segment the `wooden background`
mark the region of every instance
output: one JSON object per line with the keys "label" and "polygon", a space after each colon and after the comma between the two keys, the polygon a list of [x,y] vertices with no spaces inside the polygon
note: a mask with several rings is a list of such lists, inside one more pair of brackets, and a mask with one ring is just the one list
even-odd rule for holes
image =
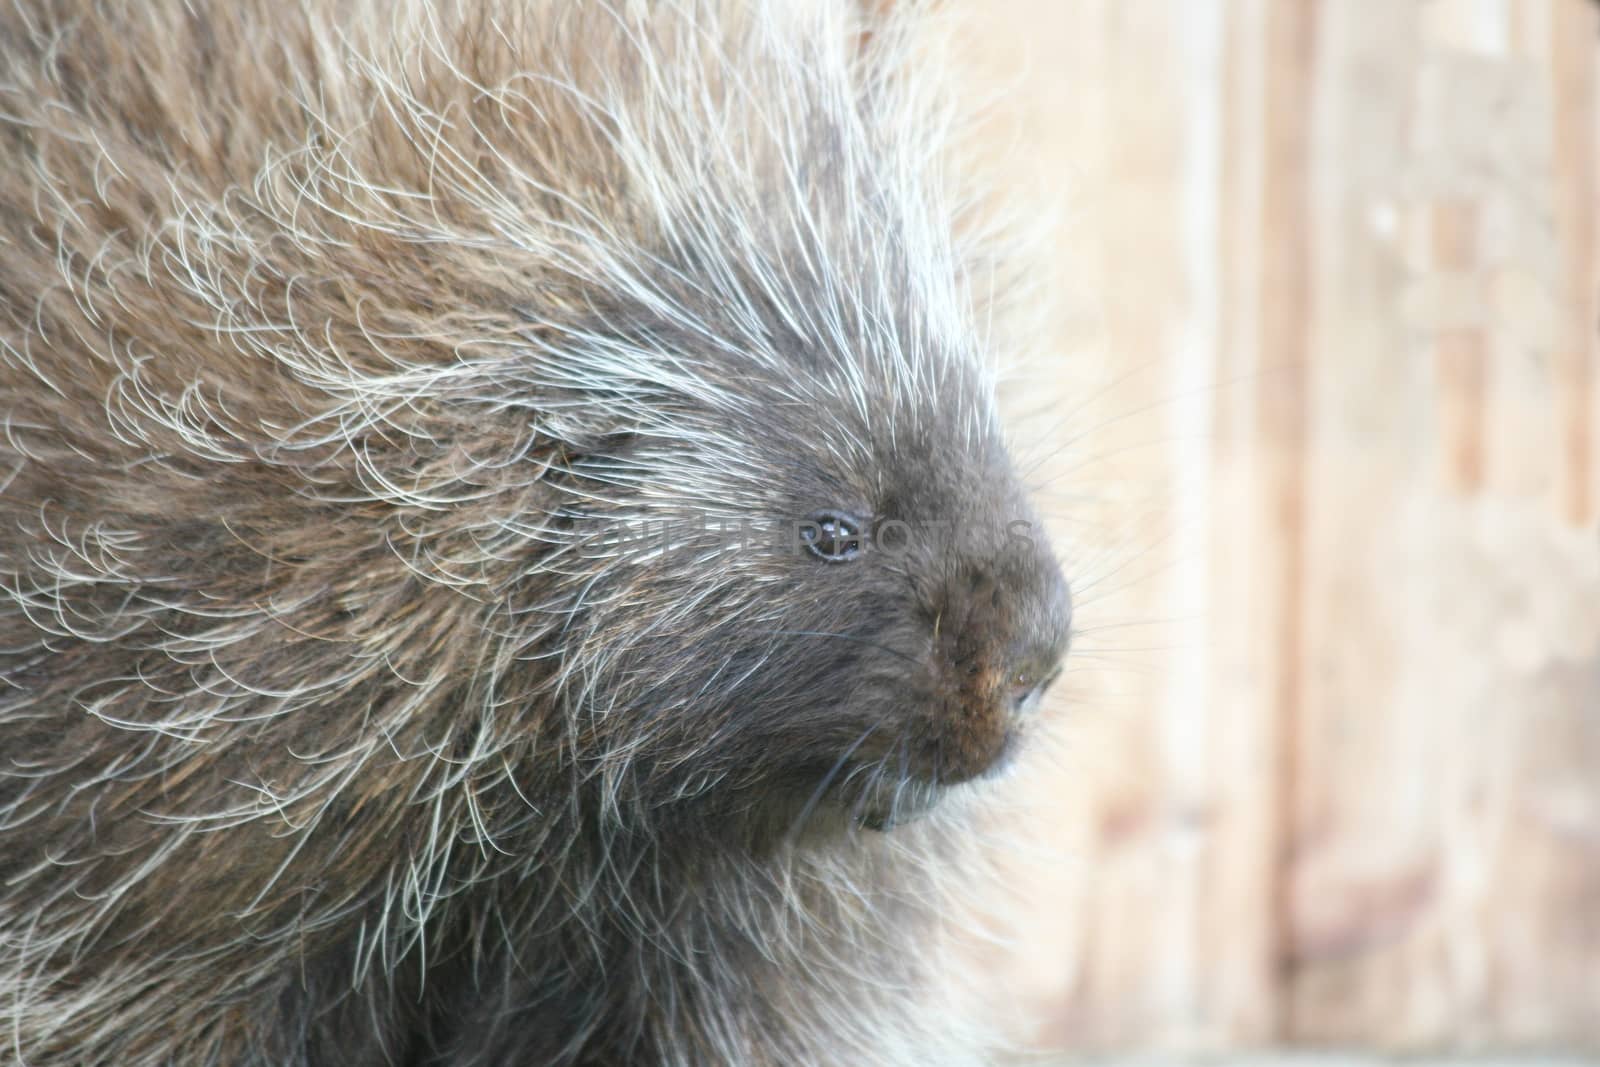
{"label": "wooden background", "polygon": [[968,24],[957,39],[973,91],[992,100],[986,132],[1051,251],[1049,338],[1017,390],[1016,422],[1041,459],[1042,495],[1078,585],[1082,631],[1058,714],[1060,741],[1026,773],[1034,828],[1012,857],[1029,916],[992,977],[1025,1010],[1027,1039],[1043,1049],[1223,1050],[1287,1043],[1418,1051],[1600,1049],[1600,363],[1597,353],[1597,75],[1600,11],[1581,0],[948,0]]}

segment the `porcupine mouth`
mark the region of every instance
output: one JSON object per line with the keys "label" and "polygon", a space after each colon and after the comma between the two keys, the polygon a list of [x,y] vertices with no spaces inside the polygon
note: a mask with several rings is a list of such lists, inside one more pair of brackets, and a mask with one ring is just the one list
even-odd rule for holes
{"label": "porcupine mouth", "polygon": [[952,791],[973,787],[973,783],[992,781],[1006,777],[1017,762],[1017,756],[1022,747],[1021,731],[1014,728],[1007,731],[1004,741],[992,762],[974,779],[966,782],[944,783],[907,776],[875,779],[853,805],[854,821],[863,828],[884,832],[919,820],[935,810]]}

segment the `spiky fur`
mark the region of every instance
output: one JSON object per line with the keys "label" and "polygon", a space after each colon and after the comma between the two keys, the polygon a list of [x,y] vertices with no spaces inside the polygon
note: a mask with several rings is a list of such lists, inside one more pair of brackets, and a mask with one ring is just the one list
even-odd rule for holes
{"label": "spiky fur", "polygon": [[[859,23],[837,4],[462,2],[181,4],[178,0],[18,0],[0,13],[0,895],[0,1059],[29,1064],[917,1064],[970,1062],[980,1054],[932,975],[941,922],[982,857],[966,828],[972,796],[886,835],[857,829],[851,809],[922,788],[901,773],[924,719],[894,718],[907,685],[936,704],[946,691],[900,663],[938,646],[964,560],[929,559],[888,602],[938,606],[932,629],[830,573],[723,547],[593,552],[598,524],[693,514],[782,516],[844,495],[878,507],[993,516],[1021,507],[999,446],[970,285],[973,259],[955,238],[930,93],[910,75],[903,26]],[[1056,637],[1061,624],[1029,571],[998,629]],[[851,710],[836,721],[814,704],[819,687]],[[865,610],[894,616],[864,631],[849,620]]]}

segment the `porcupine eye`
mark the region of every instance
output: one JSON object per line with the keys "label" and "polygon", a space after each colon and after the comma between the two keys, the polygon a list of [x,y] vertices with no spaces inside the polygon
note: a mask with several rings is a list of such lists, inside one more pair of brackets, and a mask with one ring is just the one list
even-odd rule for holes
{"label": "porcupine eye", "polygon": [[801,530],[802,541],[809,552],[818,558],[828,562],[844,562],[855,558],[860,552],[862,545],[860,525],[856,520],[836,512],[822,512],[813,515]]}

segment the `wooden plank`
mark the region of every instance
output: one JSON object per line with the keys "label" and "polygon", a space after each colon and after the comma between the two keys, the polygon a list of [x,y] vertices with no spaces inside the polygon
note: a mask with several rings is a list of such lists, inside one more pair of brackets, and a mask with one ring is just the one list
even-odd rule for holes
{"label": "wooden plank", "polygon": [[1597,124],[1600,120],[1593,14],[1573,1],[1559,5],[1549,27],[1552,80],[1556,226],[1561,236],[1564,315],[1557,329],[1554,372],[1560,409],[1559,500],[1563,515],[1576,526],[1595,524],[1600,513],[1600,413],[1593,398],[1600,394],[1600,257],[1597,251],[1597,194],[1600,190],[1600,176],[1597,172]]}
{"label": "wooden plank", "polygon": [[[1280,310],[1304,298],[1304,272],[1294,262],[1304,251],[1275,237],[1304,207],[1277,162],[1301,154],[1292,125],[1293,103],[1305,73],[1292,67],[1306,41],[1302,13],[1268,2],[1229,4],[1218,211],[1220,234],[1209,268],[1219,278],[1215,360],[1210,393],[1213,448],[1211,468],[1198,491],[1207,498],[1209,596],[1187,635],[1211,660],[1205,733],[1212,802],[1197,925],[1205,971],[1200,977],[1218,1043],[1228,1047],[1271,1043],[1280,1033],[1285,1000],[1278,967],[1286,930],[1280,854],[1292,768],[1281,759],[1285,729],[1280,696],[1293,669],[1294,626],[1284,624],[1294,607],[1284,577],[1299,565],[1278,524],[1298,514],[1293,473],[1299,450],[1270,448],[1269,441],[1293,442],[1301,431],[1291,420],[1263,418],[1277,398],[1296,406],[1303,394],[1303,370],[1293,333],[1300,325]],[[1173,693],[1166,716],[1192,716],[1192,695]],[[1235,516],[1226,528],[1215,522],[1218,513]]]}
{"label": "wooden plank", "polygon": [[[1587,523],[1593,269],[1593,13],[1578,4],[1444,3],[1414,6],[1409,25],[1376,26],[1363,5],[1327,5],[1330,52],[1321,94],[1316,213],[1319,238],[1310,532],[1306,589],[1308,667],[1297,747],[1292,1037],[1405,1051],[1539,1046],[1594,1049],[1600,1041],[1600,816],[1600,546]],[[1539,313],[1507,307],[1508,298],[1539,289],[1562,294],[1571,314],[1556,333],[1538,328]],[[1387,208],[1402,220],[1391,233],[1370,224]]]}
{"label": "wooden plank", "polygon": [[1035,769],[1032,828],[1014,860],[1014,888],[1032,901],[995,981],[1044,1023],[1032,1038],[1045,1049],[1151,1049],[1166,1057],[1291,1040],[1409,1051],[1600,1047],[1600,224],[1599,10],[1581,0],[1204,0],[1009,0],[973,6],[965,39],[979,96],[1004,87],[991,132],[1016,155],[1008,177],[1050,223],[1059,314],[1023,382],[1024,409],[1041,409],[1042,499],[1083,592],[1060,756]]}

